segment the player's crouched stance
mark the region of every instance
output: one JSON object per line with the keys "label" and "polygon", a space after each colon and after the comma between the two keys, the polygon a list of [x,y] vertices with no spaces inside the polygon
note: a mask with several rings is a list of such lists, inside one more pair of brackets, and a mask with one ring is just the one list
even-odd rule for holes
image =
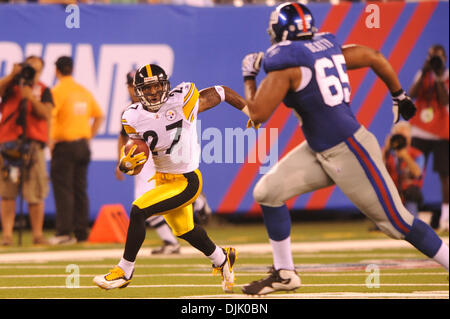
{"label": "player's crouched stance", "polygon": [[449,248],[436,234],[431,227],[413,216],[403,205],[395,184],[390,177],[383,162],[380,147],[375,136],[359,123],[350,108],[350,87],[347,70],[370,67],[385,84],[393,97],[394,122],[398,122],[400,115],[407,121],[416,114],[416,107],[402,89],[397,74],[383,55],[368,47],[354,45],[341,47],[334,35],[327,33],[316,33],[313,17],[307,6],[293,2],[279,5],[270,16],[269,31],[273,46],[266,51],[263,61],[266,76],[257,88],[255,78],[260,68],[263,52],[246,55],[242,63],[245,94],[252,126],[256,126],[266,121],[282,101],[299,117],[306,140],[297,146],[278,162],[256,184],[253,193],[256,202],[260,204],[273,254],[273,269],[268,277],[245,285],[242,290],[245,294],[262,295],[276,291],[287,291],[300,287],[300,279],[295,271],[290,242],[291,221],[289,210],[285,202],[293,197],[336,184],[348,198],[387,235],[393,238],[406,240],[421,252],[439,263],[448,271],[449,267]]}
{"label": "player's crouched stance", "polygon": [[[223,86],[215,86],[198,91],[194,83],[183,82],[172,90],[165,71],[157,65],[151,64],[142,67],[136,72],[133,85],[140,102],[132,105],[124,112],[122,119],[123,127],[131,139],[142,139],[148,144],[155,166],[155,188],[145,193],[133,202],[130,214],[130,222],[123,256],[119,263],[108,274],[94,277],[94,283],[105,289],[123,288],[128,286],[133,275],[136,256],[145,238],[146,229],[145,220],[155,214],[163,215],[175,235],[183,239],[210,259],[213,265],[214,271],[222,275],[222,287],[225,292],[232,292],[235,278],[233,268],[238,255],[234,248],[222,248],[215,245],[201,226],[194,223],[192,204],[200,194],[202,189],[202,176],[198,169],[200,154],[196,128],[197,114],[213,107],[224,101],[242,111],[245,105],[245,100],[230,88]],[[126,155],[123,150],[119,166],[122,171],[130,175],[135,175],[139,170],[139,166],[146,162],[145,153],[134,154],[134,147]]]}

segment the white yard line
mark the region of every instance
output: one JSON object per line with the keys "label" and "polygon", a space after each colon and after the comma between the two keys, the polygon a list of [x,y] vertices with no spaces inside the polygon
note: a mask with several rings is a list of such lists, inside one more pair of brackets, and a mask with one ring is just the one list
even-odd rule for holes
{"label": "white yard line", "polygon": [[[222,287],[221,284],[169,284],[165,285],[129,285],[126,289],[134,288],[171,288],[194,287],[198,288],[203,287]],[[64,285],[51,285],[47,286],[10,286],[8,287],[0,286],[0,290],[3,289],[64,289],[84,289],[99,288],[95,285],[89,286],[80,286],[76,288],[71,288]],[[380,284],[380,288],[383,287],[420,287],[424,286],[433,287],[447,287],[450,285],[447,283],[443,284],[439,283],[432,283],[428,284],[420,283],[408,283],[406,284]],[[366,287],[366,284],[302,284],[301,288],[302,287]],[[233,287],[241,287],[244,285],[236,285]]]}
{"label": "white yard line", "polygon": [[251,296],[243,294],[232,294],[210,295],[185,296],[180,298],[195,299],[205,299],[209,298],[220,299],[239,299],[248,298],[257,300],[274,299],[366,299],[370,298],[383,299],[392,298],[399,299],[449,299],[449,291],[430,291],[428,292],[398,293],[369,293],[347,292],[323,293],[298,293],[276,294],[272,294],[264,296]]}
{"label": "white yard line", "polygon": [[[43,262],[54,261],[77,260],[98,260],[110,258],[120,258],[123,253],[123,249],[85,249],[83,250],[53,251],[46,251],[19,253],[0,253],[0,263],[27,262]],[[367,240],[350,240],[315,242],[311,242],[291,243],[292,253],[305,252],[333,251],[354,250],[392,249],[401,248],[413,248],[410,244],[404,240],[382,239],[371,239]],[[270,254],[272,250],[270,244],[243,244],[234,246],[239,253],[250,254]],[[203,256],[200,252],[191,247],[181,247],[181,258],[184,255],[192,255]],[[138,257],[147,257],[151,256],[149,247],[140,250]],[[448,236],[445,240],[448,244]],[[165,258],[173,256],[162,256]]]}
{"label": "white yard line", "polygon": [[[209,277],[213,275],[209,272],[203,273],[176,273],[154,274],[137,274],[133,275],[133,278],[143,278],[162,277],[160,276],[169,277]],[[0,278],[8,279],[31,278],[66,278],[69,274],[28,274],[26,275],[0,275]],[[303,278],[304,277],[344,277],[353,276],[351,277],[360,276],[367,277],[368,273],[315,273],[303,273],[299,275]],[[440,273],[434,272],[412,273],[389,273],[381,272],[380,275],[383,276],[391,276],[395,277],[404,276],[410,277],[415,276],[448,276],[448,273],[444,272]],[[247,272],[238,272],[235,277],[264,276],[268,273]],[[81,274],[78,276],[89,278],[99,274]]]}

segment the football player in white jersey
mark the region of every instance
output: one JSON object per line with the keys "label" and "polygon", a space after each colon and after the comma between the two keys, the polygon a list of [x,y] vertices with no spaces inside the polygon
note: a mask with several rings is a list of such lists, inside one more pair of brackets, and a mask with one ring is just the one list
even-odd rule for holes
{"label": "football player in white jersey", "polygon": [[[173,234],[172,231],[165,221],[163,216],[159,215],[154,215],[149,217],[146,221],[149,226],[153,228],[162,241],[163,245],[151,251],[152,254],[176,254],[180,253],[180,245],[177,239]],[[155,173],[154,165],[151,159],[148,159],[140,173],[134,176],[134,199],[135,199],[154,187],[154,181],[148,181]],[[135,94],[133,83],[134,77],[136,70],[126,73],[126,82],[129,95],[132,104],[140,102],[139,101]],[[118,154],[119,156],[118,161],[120,161],[122,147],[126,144],[129,138],[123,126],[118,138]],[[116,178],[121,182],[125,179],[124,173],[122,173],[117,165],[115,173]]]}
{"label": "football player in white jersey", "polygon": [[[215,272],[220,272],[222,277],[222,287],[225,292],[231,292],[234,284],[234,274],[233,269],[236,259],[236,250],[232,248],[222,248],[214,244],[201,226],[194,224],[192,204],[199,195],[202,188],[202,177],[199,170],[200,150],[196,128],[197,114],[213,107],[224,101],[240,110],[245,108],[245,100],[233,90],[224,86],[215,86],[198,91],[194,83],[184,82],[170,91],[170,83],[164,70],[156,64],[149,64],[137,69],[134,80],[135,93],[141,102],[131,105],[124,113],[122,119],[123,126],[130,138],[141,139],[148,144],[155,167],[155,188],[145,193],[134,201],[130,213],[130,222],[123,256],[119,263],[107,274],[94,277],[94,282],[103,289],[124,288],[129,284],[133,274],[136,256],[145,238],[145,220],[152,215],[163,215],[176,236],[185,240],[211,260]],[[135,146],[125,155],[123,151],[119,167],[122,171],[132,176],[139,171],[140,165],[146,161],[145,153],[134,154]]]}

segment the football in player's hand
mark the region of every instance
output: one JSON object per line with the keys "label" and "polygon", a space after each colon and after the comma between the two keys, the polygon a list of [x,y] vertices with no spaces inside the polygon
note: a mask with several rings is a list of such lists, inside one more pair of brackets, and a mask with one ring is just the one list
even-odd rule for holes
{"label": "football in player's hand", "polygon": [[[129,139],[127,143],[125,145],[124,153],[127,154],[135,144],[137,146],[133,154],[133,156],[134,156],[142,152],[146,155],[148,161],[149,153],[149,148],[145,141],[144,140],[136,139]],[[140,173],[145,163],[145,162],[135,167],[133,176],[134,175]]]}

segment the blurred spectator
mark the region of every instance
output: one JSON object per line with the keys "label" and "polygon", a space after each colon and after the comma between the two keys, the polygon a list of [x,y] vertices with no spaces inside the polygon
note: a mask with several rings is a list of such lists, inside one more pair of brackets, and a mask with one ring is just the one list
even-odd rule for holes
{"label": "blurred spectator", "polygon": [[417,115],[410,120],[412,127],[411,131],[412,139],[412,146],[422,151],[428,160],[430,154],[434,155],[433,170],[438,173],[441,181],[442,197],[441,215],[439,223],[439,227],[441,231],[449,231],[449,116],[449,71],[446,67],[447,56],[444,47],[438,44],[431,47],[423,67],[417,74],[409,93],[411,97],[416,99],[415,103],[418,109]]}
{"label": "blurred spectator", "polygon": [[214,1],[212,0],[167,0],[169,1],[166,0],[166,4],[179,5],[186,5],[190,6],[203,7],[212,6],[214,5]]}
{"label": "blurred spectator", "polygon": [[425,157],[421,151],[411,146],[411,141],[410,126],[408,122],[400,122],[393,127],[392,133],[387,137],[385,145],[383,149],[383,158],[387,169],[397,187],[400,195],[405,206],[414,216],[418,217],[418,213],[423,203],[422,189],[423,181],[423,175],[425,164]]}
{"label": "blurred spectator", "polygon": [[52,116],[51,130],[52,148],[51,170],[50,174],[53,187],[56,211],[56,236],[50,239],[50,244],[60,244],[86,241],[88,236],[89,220],[89,200],[87,192],[87,173],[91,155],[89,143],[90,139],[96,135],[99,127],[103,121],[103,113],[93,96],[87,89],[75,82],[72,76],[73,68],[73,61],[71,57],[60,57],[56,62],[56,76],[59,83],[52,89],[55,105]]}
{"label": "blurred spectator", "polygon": [[1,216],[3,235],[2,241],[3,245],[11,245],[16,211],[16,197],[21,196],[27,202],[34,244],[46,244],[43,234],[44,210],[44,201],[48,194],[48,177],[46,169],[44,150],[45,146],[48,141],[48,123],[50,119],[53,102],[50,90],[39,79],[45,62],[39,57],[31,56],[26,59],[24,64],[15,64],[10,74],[0,80],[0,93],[2,97],[0,105],[1,120],[0,125],[0,146],[1,154],[0,159],[1,175],[0,180]]}

